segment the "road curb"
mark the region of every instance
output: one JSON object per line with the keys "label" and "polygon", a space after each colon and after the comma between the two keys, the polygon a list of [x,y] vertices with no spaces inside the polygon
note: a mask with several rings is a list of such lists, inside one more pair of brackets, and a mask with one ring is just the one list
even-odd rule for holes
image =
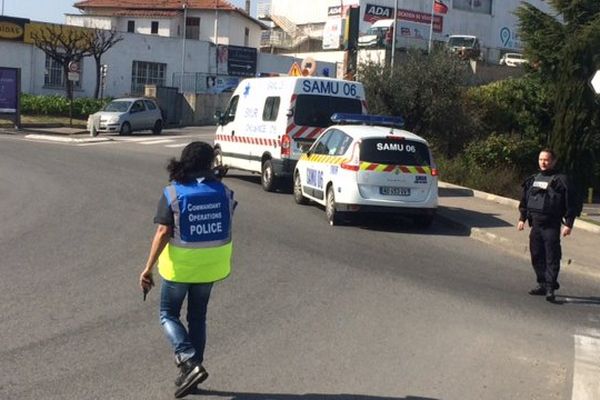
{"label": "road curb", "polygon": [[56,135],[48,134],[50,135],[42,134],[29,134],[24,137],[28,139],[53,141],[65,143],[91,143],[106,142],[114,140],[106,137],[99,137],[79,138],[65,137],[61,135]]}
{"label": "road curb", "polygon": [[[441,188],[459,189],[470,194],[474,197],[493,202],[513,207],[517,210],[519,203],[519,201],[485,192],[445,182],[439,182],[438,185]],[[600,234],[600,226],[579,219],[575,219],[574,228],[584,230],[591,233]]]}

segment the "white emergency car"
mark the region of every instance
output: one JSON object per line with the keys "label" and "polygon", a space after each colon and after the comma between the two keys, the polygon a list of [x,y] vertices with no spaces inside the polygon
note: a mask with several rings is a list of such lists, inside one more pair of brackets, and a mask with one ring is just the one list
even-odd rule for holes
{"label": "white emergency car", "polygon": [[241,82],[233,93],[225,112],[215,114],[218,124],[214,142],[215,150],[215,166],[244,170],[261,174],[262,188],[267,191],[276,190],[278,178],[289,178],[290,182],[297,161],[306,147],[312,143],[324,129],[332,125],[331,116],[335,113],[366,113],[366,102],[362,83],[322,77],[267,77],[246,79]]}
{"label": "white emergency car", "polygon": [[325,206],[326,215],[330,225],[336,225],[343,221],[344,214],[377,212],[405,214],[412,217],[416,225],[426,227],[432,223],[438,204],[438,172],[426,140],[412,133],[398,128],[402,123],[402,118],[364,115],[352,115],[336,114],[332,118],[337,124],[325,130],[308,151],[301,156],[294,173],[294,198],[297,204],[306,204],[310,200]]}

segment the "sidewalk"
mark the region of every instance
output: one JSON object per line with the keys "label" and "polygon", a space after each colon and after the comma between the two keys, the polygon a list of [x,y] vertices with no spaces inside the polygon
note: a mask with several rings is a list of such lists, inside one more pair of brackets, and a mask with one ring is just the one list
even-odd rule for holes
{"label": "sidewalk", "polygon": [[[513,254],[529,259],[529,227],[520,232],[515,228],[519,217],[518,208],[518,201],[446,183],[440,181],[439,188],[439,206],[438,213],[439,217],[459,228],[467,231],[472,238],[500,247]],[[600,226],[577,219],[572,232],[570,236],[561,239],[563,253],[562,266],[570,271],[596,276],[600,279]]]}

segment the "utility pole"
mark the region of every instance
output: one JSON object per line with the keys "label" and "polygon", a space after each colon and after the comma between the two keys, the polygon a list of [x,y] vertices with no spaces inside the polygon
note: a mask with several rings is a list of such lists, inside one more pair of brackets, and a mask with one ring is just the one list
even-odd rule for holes
{"label": "utility pole", "polygon": [[398,0],[395,0],[394,14],[393,19],[392,42],[390,68],[391,66],[391,74],[393,74],[394,63],[395,59],[396,45],[397,30]]}
{"label": "utility pole", "polygon": [[215,0],[215,15],[214,34],[214,41],[216,46],[217,46],[219,41],[218,38],[218,9],[219,5],[218,4],[218,0]]}
{"label": "utility pole", "polygon": [[182,6],[183,8],[183,27],[182,50],[181,70],[180,85],[180,90],[183,94],[184,86],[185,63],[186,54],[185,56],[186,50],[186,41],[187,19],[187,2],[183,2]]}
{"label": "utility pole", "polygon": [[4,13],[4,0],[2,0],[2,5],[1,14],[3,17]]}

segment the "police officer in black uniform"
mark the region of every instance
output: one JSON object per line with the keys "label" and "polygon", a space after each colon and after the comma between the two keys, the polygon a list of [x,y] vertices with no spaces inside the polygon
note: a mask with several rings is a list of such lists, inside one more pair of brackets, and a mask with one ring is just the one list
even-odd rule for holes
{"label": "police officer in black uniform", "polygon": [[526,220],[531,227],[530,238],[530,248],[532,264],[536,275],[538,285],[529,291],[530,295],[546,296],[546,300],[551,302],[555,300],[555,290],[559,289],[558,277],[560,268],[561,252],[560,238],[562,225],[562,237],[570,235],[577,212],[577,205],[576,194],[572,185],[564,174],[560,174],[555,169],[556,161],[556,154],[550,149],[543,149],[539,155],[538,161],[540,172],[526,179],[522,185],[523,189],[519,206],[520,214],[518,225],[519,232],[524,229]]}

